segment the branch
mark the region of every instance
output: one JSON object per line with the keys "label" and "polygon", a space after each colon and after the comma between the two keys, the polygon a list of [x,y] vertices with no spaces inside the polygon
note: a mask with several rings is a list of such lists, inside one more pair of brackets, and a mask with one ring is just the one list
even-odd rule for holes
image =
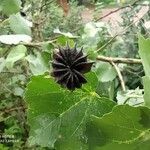
{"label": "branch", "polygon": [[23,74],[23,72],[19,72],[11,71],[1,71],[0,74],[2,73],[3,74]]}
{"label": "branch", "polygon": [[122,74],[121,73],[121,72],[118,67],[115,63],[119,63],[134,64],[142,64],[141,60],[139,59],[125,58],[110,57],[100,56],[101,55],[97,56],[97,60],[101,61],[108,62],[113,65],[118,75],[121,85],[123,91],[126,91],[125,85]]}
{"label": "branch", "polygon": [[105,15],[95,20],[96,21],[98,21],[109,16],[110,15],[117,12],[121,10],[132,6],[132,7],[139,4],[136,3],[142,1],[140,0],[136,0],[136,1],[131,4],[132,5],[128,5],[115,9],[117,10],[112,11]]}
{"label": "branch", "polygon": [[101,51],[113,42],[113,40],[120,34],[117,34],[113,37],[106,43],[98,49],[97,48],[97,52],[100,52]]}
{"label": "branch", "polygon": [[53,40],[41,42],[36,42],[24,43],[25,42],[19,43],[24,45],[26,46],[33,47],[40,47],[44,44],[51,44],[57,41],[56,40],[56,39]]}
{"label": "branch", "polygon": [[114,66],[114,67],[118,75],[121,85],[123,91],[126,91],[124,79],[123,81],[123,77],[117,65],[113,62],[110,63]]}
{"label": "branch", "polygon": [[107,57],[99,55],[98,57],[97,55],[97,60],[111,63],[111,62],[115,63],[119,63],[132,64],[142,64],[141,59],[137,59],[127,58],[120,58],[114,57],[116,58],[112,57]]}
{"label": "branch", "polygon": [[46,8],[43,8],[47,6],[47,7],[52,3],[56,1],[53,0],[51,1],[45,1],[45,2],[40,8],[40,12],[41,12]]}

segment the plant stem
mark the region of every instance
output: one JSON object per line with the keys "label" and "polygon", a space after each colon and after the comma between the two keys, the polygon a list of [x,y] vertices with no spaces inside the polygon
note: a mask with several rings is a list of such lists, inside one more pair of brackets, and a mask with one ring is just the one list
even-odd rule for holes
{"label": "plant stem", "polygon": [[100,56],[97,56],[96,60],[97,58],[97,60],[111,63],[111,62],[115,63],[119,63],[132,64],[142,64],[141,60],[139,59],[125,58],[111,57],[107,57],[99,55]]}

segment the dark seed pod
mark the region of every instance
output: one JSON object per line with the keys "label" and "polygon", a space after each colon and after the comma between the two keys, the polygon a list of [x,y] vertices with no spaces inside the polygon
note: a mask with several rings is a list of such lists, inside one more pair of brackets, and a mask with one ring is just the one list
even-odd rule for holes
{"label": "dark seed pod", "polygon": [[81,88],[82,84],[86,83],[87,82],[84,76],[84,74],[90,71],[93,64],[93,62],[87,62],[87,54],[85,57],[83,54],[83,49],[82,47],[80,51],[78,51],[75,44],[74,48],[70,48],[68,44],[67,45],[64,49],[63,47],[59,47],[59,51],[58,52],[54,52],[53,57],[52,67],[53,69],[51,75],[55,78],[56,82],[63,86],[64,87],[68,88],[70,90],[75,90],[75,88]]}

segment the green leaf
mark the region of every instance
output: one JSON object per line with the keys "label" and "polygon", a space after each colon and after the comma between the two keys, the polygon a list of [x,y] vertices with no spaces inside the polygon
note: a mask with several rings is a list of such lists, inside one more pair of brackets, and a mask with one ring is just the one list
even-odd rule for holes
{"label": "green leaf", "polygon": [[150,109],[150,76],[147,76],[143,77],[144,91],[144,97],[145,105],[149,107]]}
{"label": "green leaf", "polygon": [[45,60],[46,61],[42,56],[41,53],[37,52],[36,51],[36,56],[31,54],[29,55],[25,58],[29,63],[29,67],[33,75],[39,75],[44,74],[47,70],[48,72],[48,61],[46,64]]}
{"label": "green leaf", "polygon": [[95,50],[95,48],[91,48],[89,49],[84,49],[84,50],[87,54],[89,59],[94,60],[95,61],[98,55],[98,54]]}
{"label": "green leaf", "polygon": [[144,69],[146,76],[150,76],[150,39],[145,39],[144,37],[140,36],[139,37],[139,42],[138,40],[139,46],[139,54],[141,58],[143,66],[144,66]]}
{"label": "green leaf", "polygon": [[98,94],[105,97],[109,97],[109,99],[113,100],[115,96],[115,81],[110,81],[112,82],[99,82],[97,88],[97,90],[96,90]]}
{"label": "green leaf", "polygon": [[70,46],[70,47],[74,47],[75,44],[73,39],[70,39],[69,37],[62,35],[61,36],[57,38],[57,44],[62,46],[66,46],[66,42],[68,42]]}
{"label": "green leaf", "polygon": [[54,29],[54,33],[57,34],[59,34],[70,39],[73,38],[78,38],[78,36],[74,36],[72,33],[68,32],[67,33],[63,32],[62,32],[58,29]]}
{"label": "green leaf", "polygon": [[105,150],[107,150],[111,149],[111,146],[117,150],[123,149],[127,149],[131,150],[136,149],[141,150],[143,149],[137,149],[140,147],[140,143],[139,145],[136,143],[145,142],[146,140],[150,140],[150,114],[150,110],[146,107],[132,107],[128,105],[119,105],[115,107],[114,107],[112,112],[107,114],[100,118],[93,116],[92,117],[92,122],[87,125],[87,129],[88,141],[90,144],[90,149],[95,150],[101,150],[101,148]]}
{"label": "green leaf", "polygon": [[81,87],[83,87],[83,89],[85,89],[92,92],[92,91],[96,91],[97,86],[98,82],[98,79],[95,73],[96,72],[88,72],[90,73],[86,73],[85,76],[88,84],[85,84]]}
{"label": "green leaf", "polygon": [[4,14],[8,15],[19,12],[21,7],[21,1],[19,0],[1,0],[0,5],[2,8],[3,13],[6,13]]}
{"label": "green leaf", "polygon": [[87,97],[83,97],[80,101],[70,108],[60,116],[61,118],[61,122],[60,131],[59,135],[60,137],[56,143],[56,149],[60,150],[64,150],[70,148],[70,150],[84,149],[84,148],[88,146],[86,142],[85,127],[91,115],[101,116],[105,114],[106,113],[110,112],[115,103],[114,103],[106,98],[101,98],[96,95],[87,95]]}
{"label": "green leaf", "polygon": [[11,30],[15,33],[18,34],[22,34],[31,35],[31,30],[26,21],[20,14],[14,14],[16,15],[11,15],[9,19],[10,25]]}
{"label": "green leaf", "polygon": [[[57,149],[65,150],[69,146],[70,150],[74,150],[83,148],[87,147],[86,140],[84,137],[85,130],[85,126],[88,120],[90,115],[102,116],[102,115],[111,111],[115,103],[105,98],[101,98],[94,92],[86,90],[85,91],[80,89],[71,92],[60,87],[53,79],[46,76],[37,76],[32,78],[31,82],[28,84],[27,89],[25,95],[25,99],[28,105],[28,119],[30,127],[30,136],[29,141],[30,145],[38,144],[44,147],[54,147],[54,143]],[[95,74],[91,73],[87,74],[87,79],[89,82],[86,87],[90,87],[92,79],[96,78]],[[95,87],[95,84],[92,84],[93,87],[89,88],[91,89]]]}
{"label": "green leaf", "polygon": [[96,69],[96,73],[98,77],[99,81],[104,82],[108,82],[114,80],[116,76],[117,75],[115,70],[109,63],[101,62],[99,63],[97,63]]}
{"label": "green leaf", "polygon": [[45,62],[45,66],[49,67],[49,63],[51,59],[51,54],[49,52],[43,51],[41,53],[41,57],[43,61],[44,64]]}
{"label": "green leaf", "polygon": [[2,144],[0,144],[0,149],[3,150],[8,150],[9,148]]}
{"label": "green leaf", "polygon": [[[68,108],[70,106],[69,103],[68,104],[69,106],[67,107],[67,98],[68,100],[67,95],[65,95],[64,91],[58,84],[57,85],[53,79],[46,76],[34,76],[36,77],[32,77],[32,79],[30,83],[28,84],[27,89],[25,94],[25,98],[28,104],[29,110],[29,114],[30,114],[29,118],[31,118],[48,112],[49,113],[54,113],[58,114],[61,113],[66,110],[66,107]],[[69,101],[71,104],[72,106],[72,102],[74,105],[74,101],[73,99]],[[64,102],[64,95],[66,99]],[[71,94],[70,92],[69,94]]]}
{"label": "green leaf", "polygon": [[143,77],[144,89],[144,97],[145,105],[149,107],[150,107],[150,92],[149,94],[150,88],[149,89],[150,85],[150,39],[145,39],[144,37],[140,36],[139,37],[139,52],[142,62],[142,63],[144,67],[145,75],[147,76]]}
{"label": "green leaf", "polygon": [[30,136],[28,140],[30,145],[38,144],[39,145],[43,147],[54,147],[54,142],[55,144],[57,137],[58,139],[60,125],[61,121],[59,118],[54,115],[50,114],[42,114],[38,116],[37,115],[34,119],[30,118],[30,126],[31,124],[30,129],[31,127],[30,132]]}
{"label": "green leaf", "polygon": [[12,68],[15,62],[25,57],[25,54],[27,50],[25,46],[23,45],[19,45],[15,47],[11,49],[11,50],[6,59],[6,64],[7,68]]}

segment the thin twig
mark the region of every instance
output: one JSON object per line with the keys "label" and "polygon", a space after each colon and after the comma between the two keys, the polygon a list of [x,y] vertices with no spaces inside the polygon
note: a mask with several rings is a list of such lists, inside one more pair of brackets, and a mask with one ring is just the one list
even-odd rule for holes
{"label": "thin twig", "polygon": [[97,55],[97,60],[111,63],[111,62],[115,63],[119,63],[132,64],[142,64],[141,59],[136,59],[128,58],[124,58],[112,57],[108,57],[99,55],[98,57]]}
{"label": "thin twig", "polygon": [[101,51],[113,42],[114,39],[120,35],[125,34],[123,33],[127,31],[127,29],[128,29],[134,24],[140,20],[137,20],[135,21],[130,24],[129,23],[129,27],[128,25],[124,30],[119,33],[118,33],[113,37],[106,43],[98,49],[96,51],[97,53]]}
{"label": "thin twig", "polygon": [[46,8],[43,8],[47,6],[47,7],[52,3],[56,1],[53,0],[48,2],[46,0],[45,2],[40,8],[40,12],[41,12]]}
{"label": "thin twig", "polygon": [[53,40],[40,42],[36,42],[24,43],[25,42],[19,43],[24,45],[26,46],[33,47],[40,47],[44,44],[53,44],[51,43],[56,42],[56,39]]}
{"label": "thin twig", "polygon": [[135,107],[133,106],[138,106],[145,103],[143,102],[138,103],[131,106]]}
{"label": "thin twig", "polygon": [[0,73],[1,74],[23,74],[23,72],[19,72],[9,71],[3,71],[1,72]]}
{"label": "thin twig", "polygon": [[117,65],[113,62],[110,63],[114,66],[114,67],[118,75],[121,85],[123,91],[126,91],[125,85],[122,74],[121,73]]}
{"label": "thin twig", "polygon": [[142,1],[140,0],[136,0],[136,1],[129,5],[124,6],[116,9],[117,10],[112,11],[105,15],[95,20],[96,21],[98,21],[111,15],[112,14],[117,12],[121,10],[138,4],[136,3]]}
{"label": "thin twig", "polygon": [[101,47],[98,49],[97,48],[97,52],[99,52],[103,50],[105,48],[110,44],[112,43],[114,39],[119,35],[117,34],[113,37],[106,43]]}

